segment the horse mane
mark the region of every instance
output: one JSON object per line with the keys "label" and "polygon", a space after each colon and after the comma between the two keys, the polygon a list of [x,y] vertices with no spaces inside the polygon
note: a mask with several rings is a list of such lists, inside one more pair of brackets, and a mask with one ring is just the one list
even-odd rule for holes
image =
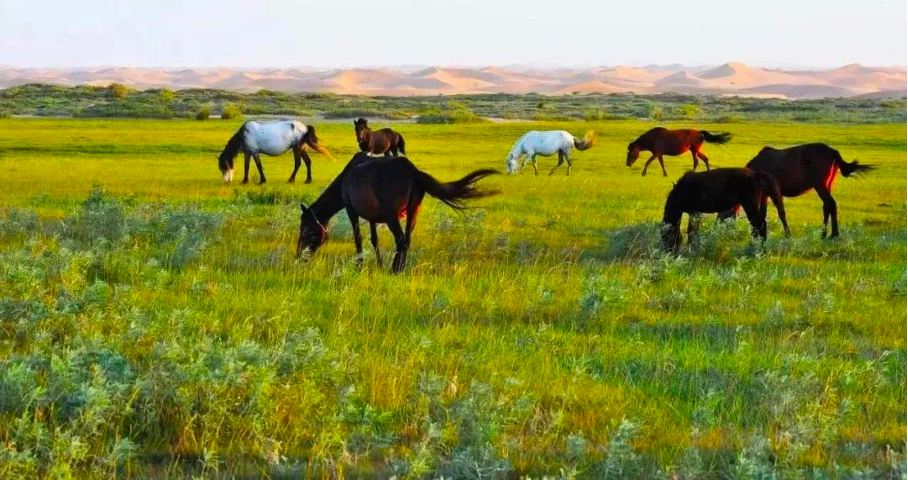
{"label": "horse mane", "polygon": [[630,144],[641,146],[649,146],[652,141],[654,136],[663,132],[669,131],[663,127],[654,127],[641,135],[635,140]]}
{"label": "horse mane", "polygon": [[524,140],[529,134],[534,132],[532,129],[531,131],[525,132],[515,143],[508,155],[510,157],[520,148]]}
{"label": "horse mane", "polygon": [[233,160],[245,146],[244,132],[247,125],[245,121],[241,126],[228,141],[220,155],[221,165],[223,167],[227,160]]}

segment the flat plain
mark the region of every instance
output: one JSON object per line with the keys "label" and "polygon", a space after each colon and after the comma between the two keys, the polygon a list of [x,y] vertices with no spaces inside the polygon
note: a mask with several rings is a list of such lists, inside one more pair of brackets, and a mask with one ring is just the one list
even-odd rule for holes
{"label": "flat plain", "polygon": [[[294,258],[300,201],[312,202],[355,151],[352,124],[317,124],[318,136],[338,160],[313,153],[313,184],[286,184],[293,158],[263,158],[267,184],[223,185],[215,157],[241,121],[0,119],[0,164],[3,170],[0,223],[0,476],[210,475],[463,477],[530,476],[597,477],[720,477],[905,476],[906,346],[906,132],[903,124],[817,125],[794,123],[692,124],[736,135],[728,146],[704,146],[714,166],[742,166],[765,145],[783,146],[820,141],[877,168],[862,178],[835,180],[842,238],[821,241],[822,204],[814,193],[785,201],[793,236],[784,238],[771,206],[768,242],[751,243],[746,221],[718,224],[706,219],[700,241],[673,257],[658,249],[659,219],[671,183],[691,167],[690,156],[666,158],[667,179],[652,165],[646,178],[624,164],[626,144],[655,123],[637,121],[400,125],[411,160],[441,181],[454,180],[479,167],[501,169],[511,145],[526,129],[597,130],[599,144],[575,155],[574,172],[545,175],[556,160],[539,158],[540,172],[493,176],[481,185],[502,191],[460,215],[427,196],[405,273],[396,276],[378,268],[368,247],[364,267],[356,268],[350,227],[344,214],[331,221],[329,243],[307,262]],[[394,242],[382,227],[381,244],[388,259]]]}

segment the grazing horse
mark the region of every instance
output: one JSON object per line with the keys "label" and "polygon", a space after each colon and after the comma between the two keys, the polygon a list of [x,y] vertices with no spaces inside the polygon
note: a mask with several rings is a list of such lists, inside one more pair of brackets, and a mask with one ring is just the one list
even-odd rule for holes
{"label": "grazing horse", "polygon": [[245,156],[243,185],[249,182],[250,157],[254,159],[260,176],[259,184],[264,184],[266,180],[260,158],[260,153],[272,156],[281,156],[289,150],[293,151],[295,165],[288,182],[293,183],[303,160],[306,164],[307,172],[305,183],[311,183],[311,160],[304,148],[307,145],[314,150],[331,157],[327,151],[318,144],[315,128],[296,121],[278,121],[263,123],[252,121],[246,121],[229,140],[222,152],[218,156],[218,163],[224,182],[229,183],[233,180],[234,161],[239,152],[243,152]]}
{"label": "grazing horse", "polygon": [[662,127],[656,127],[646,132],[628,145],[626,163],[628,167],[632,166],[638,158],[640,151],[649,151],[653,154],[646,162],[641,174],[645,177],[648,166],[657,158],[663,171],[663,176],[668,176],[664,164],[663,155],[678,156],[690,150],[693,160],[693,167],[695,171],[701,158],[705,164],[708,171],[710,170],[709,159],[701,150],[703,142],[718,144],[724,144],[731,140],[732,134],[724,132],[714,134],[704,130],[687,129],[669,130]]}
{"label": "grazing horse", "polygon": [[[327,239],[327,225],[330,219],[341,210],[345,208],[351,224],[357,255],[356,262],[362,265],[362,238],[359,226],[359,217],[366,219],[370,223],[371,243],[375,251],[379,267],[382,263],[378,245],[377,224],[387,224],[395,239],[396,249],[391,269],[395,273],[402,271],[421,204],[426,193],[458,211],[464,209],[465,200],[491,195],[498,192],[484,192],[477,189],[475,185],[480,179],[499,172],[489,169],[477,170],[454,182],[441,183],[427,173],[420,171],[407,157],[387,157],[373,158],[364,153],[357,153],[328,187],[309,207],[302,203],[299,236],[297,246],[297,257],[305,250],[314,253]],[[403,216],[407,217],[405,229],[401,227],[400,220]]]}
{"label": "grazing horse", "polygon": [[[559,160],[557,165],[550,170],[549,176],[566,161],[568,166],[566,175],[570,175],[572,164],[570,153],[575,148],[581,151],[587,150],[595,144],[596,138],[595,133],[591,130],[587,132],[583,140],[579,140],[569,133],[562,130],[555,130],[551,131],[529,131],[519,138],[512,148],[506,159],[507,171],[511,174],[523,169],[528,159],[531,161],[536,175],[538,175],[536,156],[539,155],[548,157],[557,153]],[[519,165],[520,156],[525,156],[523,162]]]}
{"label": "grazing horse", "polygon": [[400,153],[402,155],[406,155],[405,148],[405,141],[402,135],[390,128],[385,128],[374,131],[369,128],[368,121],[364,118],[360,118],[354,121],[355,130],[357,141],[361,151],[375,155],[396,156]]}
{"label": "grazing horse", "polygon": [[[837,173],[840,171],[844,177],[850,177],[875,169],[873,165],[862,165],[856,161],[846,163],[838,151],[822,143],[811,143],[784,149],[765,147],[747,164],[747,168],[773,175],[784,197],[796,197],[804,194],[813,188],[823,202],[823,212],[824,216],[822,238],[827,238],[827,225],[831,217],[832,229],[829,239],[839,236],[837,213],[837,203],[831,193]],[[719,219],[732,217],[737,213],[734,209],[720,214]]]}
{"label": "grazing horse", "polygon": [[764,241],[767,236],[766,214],[767,210],[767,198],[772,200],[787,236],[789,231],[784,208],[783,198],[775,180],[771,175],[746,168],[718,168],[705,172],[688,172],[674,185],[667,198],[664,210],[663,223],[664,227],[662,238],[664,247],[668,250],[676,252],[681,244],[680,224],[683,213],[689,213],[688,236],[695,235],[697,228],[697,213],[714,213],[737,207],[742,206],[752,227],[753,237],[760,236]]}

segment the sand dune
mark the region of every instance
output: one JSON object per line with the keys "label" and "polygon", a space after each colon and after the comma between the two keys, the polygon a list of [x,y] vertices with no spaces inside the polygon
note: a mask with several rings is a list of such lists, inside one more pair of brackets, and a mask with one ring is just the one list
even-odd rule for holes
{"label": "sand dune", "polygon": [[797,98],[851,97],[872,98],[904,97],[908,80],[905,67],[871,67],[853,64],[827,70],[782,70],[761,68],[734,62],[716,66],[650,65],[639,67],[618,65],[590,68],[544,68],[515,65],[478,68],[450,67],[350,68],[345,69],[277,68],[264,69],[192,68],[173,69],[122,67],[84,68],[0,68],[0,88],[30,83],[109,85],[112,81],[138,88],[213,88],[252,93],[263,88],[288,92],[330,92],[350,94],[395,95],[400,96],[475,93],[540,93],[544,94],[601,93],[680,93]]}

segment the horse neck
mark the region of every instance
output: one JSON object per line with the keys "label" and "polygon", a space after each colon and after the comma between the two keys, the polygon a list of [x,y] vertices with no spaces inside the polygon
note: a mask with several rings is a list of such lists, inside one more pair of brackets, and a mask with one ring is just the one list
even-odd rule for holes
{"label": "horse neck", "polygon": [[632,143],[642,150],[651,150],[655,141],[655,132],[649,131],[639,137]]}
{"label": "horse neck", "polygon": [[328,221],[344,207],[341,189],[342,185],[341,179],[343,174],[339,175],[312,204],[310,209],[318,220],[323,224],[327,224]]}
{"label": "horse neck", "polygon": [[682,209],[680,194],[674,188],[670,193],[666,201],[663,216],[663,223],[674,224],[680,223],[683,212]]}

